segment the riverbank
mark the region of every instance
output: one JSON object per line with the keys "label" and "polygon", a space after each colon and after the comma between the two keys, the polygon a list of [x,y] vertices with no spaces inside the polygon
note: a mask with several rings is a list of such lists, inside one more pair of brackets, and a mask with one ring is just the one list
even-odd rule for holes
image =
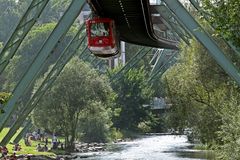
{"label": "riverbank", "polygon": [[[147,157],[154,159],[158,156],[163,156],[168,160],[168,157],[175,156],[179,157],[179,160],[184,159],[182,158],[187,158],[191,159],[198,158],[209,160],[213,157],[210,152],[203,150],[198,150],[194,149],[194,145],[188,142],[186,136],[177,135],[159,135],[150,134],[146,135],[142,135],[138,137],[140,138],[134,139],[129,139],[125,140],[119,139],[111,143],[76,143],[76,148],[74,153],[68,153],[62,150],[56,150],[56,152],[52,151],[53,154],[51,156],[47,155],[17,155],[19,160],[27,159],[29,156],[31,160],[69,160],[74,159],[78,160],[81,159],[92,160],[99,159],[110,160],[118,158],[122,158],[123,159],[129,157],[144,159]],[[45,153],[43,151],[38,154]]]}

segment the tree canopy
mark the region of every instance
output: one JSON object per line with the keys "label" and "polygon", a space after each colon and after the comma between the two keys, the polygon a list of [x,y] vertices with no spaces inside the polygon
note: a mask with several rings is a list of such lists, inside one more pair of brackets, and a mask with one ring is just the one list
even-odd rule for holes
{"label": "tree canopy", "polygon": [[[108,85],[106,77],[97,75],[99,74],[95,70],[91,69],[89,65],[84,63],[75,56],[66,66],[50,90],[46,94],[43,100],[39,104],[35,110],[33,114],[34,123],[38,126],[52,132],[62,133],[66,139],[66,143],[72,147],[74,141],[76,137],[76,132],[81,125],[82,129],[81,131],[84,136],[88,132],[88,136],[94,134],[96,137],[101,134],[100,138],[96,138],[95,140],[102,141],[105,141],[107,137],[102,136],[108,133],[110,125],[108,116],[103,116],[108,114],[108,110],[107,108],[110,102],[112,91],[110,86]],[[104,133],[98,131],[97,135],[95,130],[89,131],[90,126],[86,127],[85,123],[96,123],[100,128],[100,125],[104,126],[107,125],[108,127],[102,130]],[[99,118],[92,120],[95,116]],[[39,81],[38,85],[41,83]],[[93,138],[91,140],[95,139]]]}

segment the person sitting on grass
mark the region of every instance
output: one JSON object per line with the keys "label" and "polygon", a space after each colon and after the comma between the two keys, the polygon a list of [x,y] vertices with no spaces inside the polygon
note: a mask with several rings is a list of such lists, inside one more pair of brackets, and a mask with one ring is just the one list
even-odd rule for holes
{"label": "person sitting on grass", "polygon": [[12,150],[16,151],[20,151],[21,150],[21,146],[17,143],[14,145],[14,149]]}
{"label": "person sitting on grass", "polygon": [[3,157],[7,156],[8,152],[8,150],[6,146],[2,147],[2,153]]}
{"label": "person sitting on grass", "polygon": [[38,144],[36,148],[37,151],[39,152],[43,151],[43,147],[42,149],[41,144]]}
{"label": "person sitting on grass", "polygon": [[44,145],[43,150],[43,151],[47,152],[48,150],[48,149],[47,145]]}

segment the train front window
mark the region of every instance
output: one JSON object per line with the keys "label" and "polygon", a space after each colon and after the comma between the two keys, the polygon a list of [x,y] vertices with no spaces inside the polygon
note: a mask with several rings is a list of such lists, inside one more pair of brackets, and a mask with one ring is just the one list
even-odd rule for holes
{"label": "train front window", "polygon": [[104,23],[100,22],[102,23],[92,23],[91,26],[91,37],[95,37],[108,36],[110,35],[109,30],[110,32],[109,23]]}

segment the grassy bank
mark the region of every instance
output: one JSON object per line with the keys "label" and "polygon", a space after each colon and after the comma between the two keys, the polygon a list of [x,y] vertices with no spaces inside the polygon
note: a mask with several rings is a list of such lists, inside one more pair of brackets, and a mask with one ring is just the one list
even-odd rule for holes
{"label": "grassy bank", "polygon": [[[35,141],[31,141],[31,146],[26,146],[23,139],[22,139],[19,144],[20,144],[22,149],[21,150],[16,152],[18,154],[16,155],[24,154],[41,155],[49,156],[51,157],[55,157],[56,155],[55,153],[50,151],[46,152],[38,152],[36,149],[37,144],[39,144],[40,143],[43,147],[44,143],[45,142]],[[6,135],[8,130],[10,129],[6,128],[0,133],[0,140],[2,140],[5,135]],[[9,153],[9,154],[13,154],[14,150],[13,151],[14,145],[12,144],[8,144],[7,146]],[[11,140],[12,141],[14,140],[17,135],[20,131],[22,129],[20,129]],[[49,142],[48,148],[51,148],[51,144]]]}

